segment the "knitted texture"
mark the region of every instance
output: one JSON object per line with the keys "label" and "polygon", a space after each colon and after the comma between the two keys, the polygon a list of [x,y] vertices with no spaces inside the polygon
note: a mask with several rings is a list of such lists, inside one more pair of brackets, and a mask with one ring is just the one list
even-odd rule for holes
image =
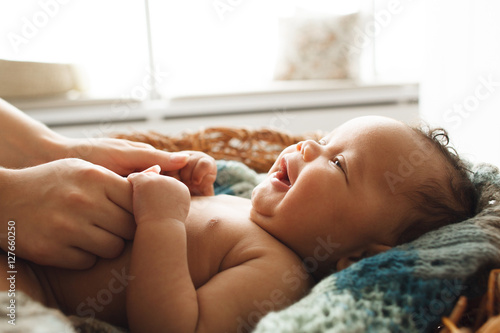
{"label": "knitted texture", "polygon": [[213,187],[216,195],[222,194],[233,195],[250,199],[253,190],[264,178],[267,174],[259,174],[242,163],[234,161],[220,160],[216,161],[217,167],[217,177]]}
{"label": "knitted texture", "polygon": [[476,297],[484,293],[489,270],[494,267],[500,267],[500,205],[496,202],[500,189],[500,177],[497,167],[482,164],[475,168],[472,180],[480,192],[479,214],[473,218],[457,224],[449,225],[426,234],[416,240],[370,258],[364,259],[344,270],[328,276],[315,286],[308,296],[291,306],[279,312],[270,313],[260,321],[255,332],[429,332],[437,327],[443,316],[449,315],[459,296]]}

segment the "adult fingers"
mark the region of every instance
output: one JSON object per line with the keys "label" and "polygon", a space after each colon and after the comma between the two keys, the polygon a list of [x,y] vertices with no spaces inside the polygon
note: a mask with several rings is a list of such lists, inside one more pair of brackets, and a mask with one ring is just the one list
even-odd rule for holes
{"label": "adult fingers", "polygon": [[131,185],[127,180],[127,179],[120,176],[111,172],[109,172],[107,177],[104,180],[102,185],[104,188],[104,192],[106,196],[110,201],[114,203],[128,212],[132,214],[133,213],[132,194],[132,189]]}
{"label": "adult fingers", "polygon": [[38,265],[60,267],[68,269],[76,269],[78,270],[87,269],[93,266],[97,260],[97,256],[89,252],[75,247],[70,246],[63,248],[54,248],[53,252],[58,254],[56,255],[46,255],[33,257],[31,260]]}
{"label": "adult fingers", "polygon": [[74,246],[80,249],[91,253],[103,258],[115,258],[124,250],[125,242],[122,238],[111,233],[106,230],[102,229],[97,226],[93,226],[92,228],[88,228],[83,231],[83,237],[79,237],[74,243]]}
{"label": "adult fingers", "polygon": [[133,147],[138,148],[142,148],[152,150],[156,150],[156,148],[149,144],[141,142],[132,141],[128,140],[124,140],[126,143]]}
{"label": "adult fingers", "polygon": [[[134,216],[126,210],[112,202],[108,201],[109,204],[103,206],[101,210],[92,217],[94,225],[107,231],[115,235],[125,239],[132,240],[134,237],[136,226]],[[108,200],[106,198],[104,201]]]}
{"label": "adult fingers", "polygon": [[102,198],[98,198],[99,202],[99,210],[95,211],[92,220],[95,225],[117,236],[127,239],[133,239],[136,227],[133,215],[132,190],[131,184],[124,178],[110,171],[103,168],[104,175],[101,179],[101,186],[103,187],[104,193]]}
{"label": "adult fingers", "polygon": [[141,149],[136,149],[134,153],[135,154],[128,156],[133,162],[135,164],[136,170],[143,170],[152,165],[159,165],[163,171],[169,171],[178,170],[184,167],[188,161],[189,156],[188,154],[175,152],[175,153],[166,152],[161,150]]}

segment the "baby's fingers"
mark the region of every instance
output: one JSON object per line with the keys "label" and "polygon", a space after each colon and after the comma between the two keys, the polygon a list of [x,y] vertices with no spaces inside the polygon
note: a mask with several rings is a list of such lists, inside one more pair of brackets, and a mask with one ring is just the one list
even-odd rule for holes
{"label": "baby's fingers", "polygon": [[154,175],[159,175],[161,171],[161,169],[159,165],[155,165],[141,172],[137,173],[133,173],[128,176],[127,179],[132,185],[137,184],[143,182],[147,179],[149,179],[147,174]]}
{"label": "baby's fingers", "polygon": [[215,162],[212,158],[207,156],[199,159],[193,169],[192,176],[192,180],[188,187],[193,195],[204,195],[206,196],[214,194],[213,185],[216,178],[217,169]]}
{"label": "baby's fingers", "polygon": [[217,170],[215,162],[213,158],[206,156],[208,157],[203,157],[198,160],[194,168],[193,174],[192,176],[193,184],[198,185],[202,184],[202,182],[205,182],[213,176],[212,185],[215,180],[215,175],[216,177]]}
{"label": "baby's fingers", "polygon": [[180,179],[183,182],[187,185],[198,185],[202,183],[203,177],[209,172],[212,164],[216,172],[215,160],[211,157],[203,153],[199,152],[190,152],[190,160],[185,167],[181,169],[179,173]]}
{"label": "baby's fingers", "polygon": [[198,191],[201,192],[201,195],[208,196],[213,196],[214,194],[214,189],[213,185],[216,179],[216,175],[214,174],[207,174],[203,179],[200,185],[198,185]]}

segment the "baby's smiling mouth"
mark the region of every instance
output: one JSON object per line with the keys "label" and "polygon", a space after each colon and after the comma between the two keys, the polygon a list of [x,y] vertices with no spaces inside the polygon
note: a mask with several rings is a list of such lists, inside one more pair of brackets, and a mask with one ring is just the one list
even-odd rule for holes
{"label": "baby's smiling mouth", "polygon": [[288,174],[287,162],[285,158],[281,158],[279,165],[279,168],[276,174],[276,178],[283,183],[290,187],[291,185],[291,183],[289,179]]}

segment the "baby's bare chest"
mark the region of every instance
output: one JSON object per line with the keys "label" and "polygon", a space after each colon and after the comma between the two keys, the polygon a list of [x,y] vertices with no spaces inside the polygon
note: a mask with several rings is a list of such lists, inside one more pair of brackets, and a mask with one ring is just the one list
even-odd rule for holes
{"label": "baby's bare chest", "polygon": [[245,260],[245,251],[240,251],[253,242],[258,242],[261,236],[265,238],[267,235],[249,219],[249,207],[247,201],[231,200],[234,198],[222,198],[214,197],[213,199],[207,198],[201,198],[192,202],[190,213],[186,222],[188,262],[193,283],[197,287],[201,286],[217,273],[230,267],[238,265]]}

